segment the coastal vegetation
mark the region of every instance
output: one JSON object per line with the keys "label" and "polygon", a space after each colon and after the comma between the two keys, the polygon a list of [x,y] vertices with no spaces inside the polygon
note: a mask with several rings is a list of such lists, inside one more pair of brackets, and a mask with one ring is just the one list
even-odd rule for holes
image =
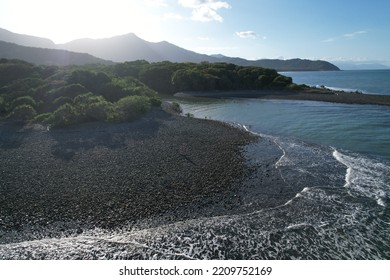
{"label": "coastal vegetation", "polygon": [[182,91],[246,90],[273,89],[282,89],[298,87],[292,83],[292,79],[278,74],[276,70],[250,66],[246,67],[223,63],[177,63],[167,62],[149,63],[142,60],[111,65],[95,65],[62,67],[54,66],[39,66],[19,60],[0,59],[0,117],[23,123],[28,122],[37,122],[56,127],[66,126],[79,123],[95,121],[116,122],[130,121],[138,118],[155,106],[161,106],[161,94],[172,94]]}
{"label": "coastal vegetation", "polygon": [[1,59],[0,64],[0,117],[22,123],[29,122],[39,122],[55,127],[66,126],[79,123],[94,121],[121,122],[135,119],[141,116],[152,107],[160,105],[160,99],[157,93],[137,79],[130,76],[119,77],[113,73],[112,69],[100,65],[84,67],[73,66],[69,67],[37,66],[23,61]]}

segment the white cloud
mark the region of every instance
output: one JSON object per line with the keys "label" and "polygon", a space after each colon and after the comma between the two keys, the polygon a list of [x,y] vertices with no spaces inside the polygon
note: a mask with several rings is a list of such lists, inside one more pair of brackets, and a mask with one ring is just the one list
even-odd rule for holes
{"label": "white cloud", "polygon": [[242,31],[240,32],[236,32],[236,35],[240,37],[240,38],[249,39],[247,38],[256,39],[258,35],[257,36],[256,32],[252,31]]}
{"label": "white cloud", "polygon": [[325,43],[329,43],[334,42],[340,39],[352,39],[359,35],[365,34],[369,32],[363,30],[361,31],[354,32],[350,33],[347,33],[337,37],[332,37],[321,41]]}
{"label": "white cloud", "polygon": [[232,8],[230,4],[224,1],[212,0],[178,0],[179,5],[183,7],[192,9],[192,15],[191,19],[195,21],[207,22],[211,21],[215,21],[222,22],[223,20],[222,16],[217,13],[218,10],[223,9],[227,9]]}
{"label": "white cloud", "polygon": [[356,31],[358,32],[349,33],[342,35],[342,37],[350,39],[356,37],[358,35],[367,33],[367,31]]}

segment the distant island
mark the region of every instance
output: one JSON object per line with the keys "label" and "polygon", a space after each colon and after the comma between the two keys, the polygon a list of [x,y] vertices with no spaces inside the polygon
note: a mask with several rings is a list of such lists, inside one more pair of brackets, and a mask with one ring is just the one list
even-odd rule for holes
{"label": "distant island", "polygon": [[[338,67],[328,62],[320,60],[294,59],[285,60],[275,59],[248,60],[236,57],[229,57],[221,55],[206,55],[187,50],[165,41],[155,43],[144,40],[132,33],[103,39],[79,39],[63,44],[55,44],[49,39],[14,33],[0,28],[0,58],[15,59],[24,60],[31,63],[46,65],[70,65],[74,64],[79,65],[98,63],[108,64],[114,62],[119,63],[128,61],[145,60],[149,62],[161,62],[165,61],[178,62],[189,62],[198,63],[202,62],[219,63],[230,63],[241,66],[255,66],[274,69],[278,71],[336,71],[340,70]],[[18,45],[9,45],[9,43]]]}

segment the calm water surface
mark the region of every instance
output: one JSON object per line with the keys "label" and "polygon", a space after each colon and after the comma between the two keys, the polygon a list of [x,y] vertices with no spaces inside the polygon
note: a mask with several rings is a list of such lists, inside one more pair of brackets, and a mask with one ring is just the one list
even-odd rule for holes
{"label": "calm water surface", "polygon": [[359,91],[364,93],[390,95],[390,70],[347,70],[343,71],[338,71],[294,72],[282,72],[281,74],[292,77],[294,82],[298,84],[306,84],[312,86],[325,86],[334,89],[339,89],[349,91]]}

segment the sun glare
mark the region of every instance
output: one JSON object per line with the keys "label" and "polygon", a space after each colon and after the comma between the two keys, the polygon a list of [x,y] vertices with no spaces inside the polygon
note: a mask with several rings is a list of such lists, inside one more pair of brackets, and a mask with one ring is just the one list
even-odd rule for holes
{"label": "sun glare", "polygon": [[[37,0],[35,1],[14,1],[7,3],[7,8],[10,14],[18,14],[17,21],[10,16],[8,20],[10,25],[16,26],[18,30],[14,30],[15,32],[22,31],[29,34],[48,38],[52,39],[55,43],[64,43],[71,40],[81,38],[102,38],[115,36],[133,32],[141,36],[150,36],[154,32],[152,28],[154,17],[149,8],[145,6],[142,1],[127,1],[123,0],[113,1],[70,0],[64,1],[57,1]],[[40,30],[38,35],[35,30]]]}

